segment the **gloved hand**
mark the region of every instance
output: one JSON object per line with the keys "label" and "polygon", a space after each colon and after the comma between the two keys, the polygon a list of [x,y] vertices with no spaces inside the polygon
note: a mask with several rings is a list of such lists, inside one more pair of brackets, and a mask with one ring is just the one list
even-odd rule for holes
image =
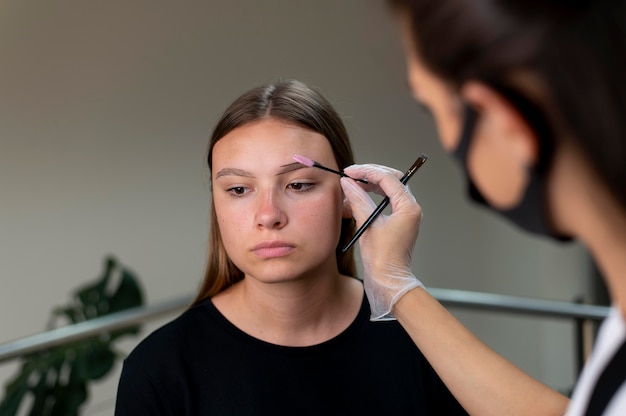
{"label": "gloved hand", "polygon": [[380,165],[367,164],[365,165],[352,165],[343,171],[353,178],[366,178],[370,184],[362,185],[349,178],[342,178],[341,183],[344,193],[350,205],[358,227],[365,221],[377,206],[367,193],[372,192],[388,196],[390,200],[391,215],[380,214],[358,240],[363,266],[365,291],[371,306],[371,321],[395,319],[391,311],[393,306],[402,295],[414,288],[424,286],[411,271],[411,258],[423,211],[407,187],[398,180],[403,175],[400,171]]}

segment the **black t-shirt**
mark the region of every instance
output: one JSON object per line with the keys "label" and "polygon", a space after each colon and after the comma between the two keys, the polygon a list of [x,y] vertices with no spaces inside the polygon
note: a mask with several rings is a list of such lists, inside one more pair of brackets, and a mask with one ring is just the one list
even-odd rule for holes
{"label": "black t-shirt", "polygon": [[218,311],[209,298],[151,334],[137,346],[125,361],[118,389],[115,416],[174,415],[404,415],[466,415],[401,326],[395,321],[371,322],[369,305],[365,296],[357,318],[346,330],[334,338],[318,345],[303,347],[285,347],[261,341],[239,330]]}

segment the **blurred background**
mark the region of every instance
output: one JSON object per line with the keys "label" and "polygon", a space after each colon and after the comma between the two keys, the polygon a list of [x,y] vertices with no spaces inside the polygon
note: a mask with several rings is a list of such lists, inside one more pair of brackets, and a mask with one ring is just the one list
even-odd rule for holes
{"label": "blurred background", "polygon": [[[227,105],[243,91],[278,78],[297,78],[323,93],[341,114],[351,134],[358,163],[376,162],[405,170],[421,151],[430,155],[430,160],[409,183],[425,213],[414,257],[414,272],[428,287],[460,289],[568,301],[589,293],[593,281],[589,259],[581,246],[551,243],[528,235],[467,201],[460,171],[439,146],[431,118],[412,101],[405,77],[402,50],[391,18],[380,0],[253,1],[205,0],[111,0],[104,2],[69,0],[0,0],[0,343],[43,331],[52,308],[67,303],[71,290],[98,276],[105,255],[111,254],[140,277],[148,304],[195,293],[203,275],[208,233],[209,177],[204,161],[210,130]],[[560,390],[570,389],[576,376],[573,325],[567,321],[505,314],[450,309],[486,343],[533,376]],[[93,385],[84,415],[112,414],[120,365],[109,376]],[[146,325],[140,335],[118,344],[125,352],[172,316]],[[0,364],[0,382],[4,383],[17,371],[17,360]]]}

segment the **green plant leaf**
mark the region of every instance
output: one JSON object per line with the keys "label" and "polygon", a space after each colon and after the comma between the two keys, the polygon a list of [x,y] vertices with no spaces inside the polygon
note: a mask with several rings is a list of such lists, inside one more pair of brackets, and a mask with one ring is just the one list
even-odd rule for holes
{"label": "green plant leaf", "polygon": [[102,298],[104,297],[106,288],[107,285],[117,264],[116,260],[112,256],[108,256],[105,260],[104,270],[101,278],[94,283],[82,287],[75,291],[75,296],[83,305],[95,304]]}
{"label": "green plant leaf", "polygon": [[54,392],[55,401],[49,416],[78,416],[78,411],[82,404],[87,400],[88,396],[85,383],[77,383],[58,387]]}
{"label": "green plant leaf", "polygon": [[93,380],[100,379],[105,375],[113,368],[116,358],[115,354],[111,349],[109,345],[104,343],[98,343],[89,347],[85,352],[84,359],[84,370],[86,379]]}
{"label": "green plant leaf", "polygon": [[108,298],[109,304],[109,313],[117,312],[126,309],[138,306],[143,303],[143,295],[137,279],[133,274],[126,270],[123,270],[119,285],[116,291]]}
{"label": "green plant leaf", "polygon": [[16,376],[14,380],[10,382],[6,385],[6,396],[10,396],[15,394],[19,394],[19,392],[22,388],[23,385],[28,385],[28,381],[30,377],[30,375],[36,367],[32,362],[27,362],[22,364],[20,373]]}
{"label": "green plant leaf", "polygon": [[17,386],[10,394],[8,392],[0,405],[0,416],[14,416],[17,412],[22,401],[25,395],[29,390],[29,386],[26,382]]}
{"label": "green plant leaf", "polygon": [[78,312],[75,307],[65,307],[63,308],[57,308],[53,311],[55,315],[60,315],[64,316],[72,323],[77,323],[85,320],[84,314]]}
{"label": "green plant leaf", "polygon": [[[16,414],[23,399],[29,392],[33,394],[34,400],[30,410],[29,416],[69,416],[78,415],[80,408],[88,398],[88,382],[104,377],[110,372],[119,356],[113,349],[112,342],[119,336],[138,333],[140,326],[114,331],[91,338],[25,356],[20,372],[5,387],[5,396],[0,404],[0,416],[12,416]],[[140,305],[143,303],[143,294],[137,278],[134,274],[120,266],[112,256],[106,258],[102,275],[94,282],[84,285],[73,292],[73,301],[69,306],[53,308],[52,317],[65,316],[70,322],[75,323]],[[110,289],[113,274],[116,270],[120,270],[120,278],[115,289]],[[37,381],[32,383],[33,378]]]}
{"label": "green plant leaf", "polygon": [[29,416],[34,416],[46,414],[45,413],[47,398],[47,392],[48,388],[47,383],[48,373],[45,371],[40,373],[39,381],[32,390],[34,396],[34,400],[29,413]]}

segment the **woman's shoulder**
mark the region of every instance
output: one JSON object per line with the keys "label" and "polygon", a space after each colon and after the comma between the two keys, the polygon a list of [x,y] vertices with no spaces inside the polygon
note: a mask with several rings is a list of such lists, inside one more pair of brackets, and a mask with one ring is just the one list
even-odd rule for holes
{"label": "woman's shoulder", "polygon": [[186,310],[178,316],[154,330],[142,339],[133,349],[126,360],[138,364],[142,362],[151,362],[184,354],[191,342],[197,342],[204,337],[209,337],[211,333],[210,324],[210,301],[207,300]]}

